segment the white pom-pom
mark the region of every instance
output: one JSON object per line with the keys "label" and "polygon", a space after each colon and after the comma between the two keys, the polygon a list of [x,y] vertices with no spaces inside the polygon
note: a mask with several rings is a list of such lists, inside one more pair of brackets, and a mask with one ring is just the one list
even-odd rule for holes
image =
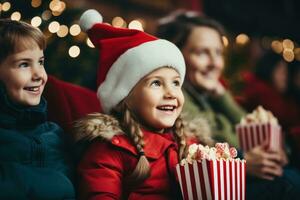
{"label": "white pom-pom", "polygon": [[101,23],[103,22],[103,18],[101,14],[97,11],[93,9],[90,9],[86,11],[81,15],[79,22],[79,24],[82,30],[85,31],[89,30],[94,24]]}

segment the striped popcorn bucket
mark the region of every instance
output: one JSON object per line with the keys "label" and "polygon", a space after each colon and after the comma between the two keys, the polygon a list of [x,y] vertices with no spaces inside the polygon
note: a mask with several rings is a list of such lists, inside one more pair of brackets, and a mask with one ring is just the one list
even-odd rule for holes
{"label": "striped popcorn bucket", "polygon": [[238,125],[236,127],[236,131],[238,136],[239,144],[240,148],[245,151],[248,151],[254,147],[261,144],[266,143],[267,143],[267,148],[271,150],[277,150],[277,149],[282,147],[282,140],[281,127],[278,125],[276,125],[268,123],[262,123],[260,124]]}
{"label": "striped popcorn bucket", "polygon": [[245,200],[245,169],[246,165],[244,160],[207,160],[205,159],[199,162],[195,161],[193,164],[177,165],[176,168],[176,173],[180,184],[182,195],[185,200]]}

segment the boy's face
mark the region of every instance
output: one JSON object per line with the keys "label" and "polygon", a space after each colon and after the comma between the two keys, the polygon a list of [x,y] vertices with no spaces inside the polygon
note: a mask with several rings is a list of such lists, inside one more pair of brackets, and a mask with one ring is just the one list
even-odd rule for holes
{"label": "boy's face", "polygon": [[7,92],[9,97],[13,102],[21,105],[30,106],[34,106],[39,104],[44,87],[47,80],[47,75],[44,68],[44,56],[43,51],[36,45],[31,48],[11,55],[7,57],[4,61],[0,63],[0,80],[5,84]]}
{"label": "boy's face", "polygon": [[177,71],[171,68],[165,67],[156,70],[149,74],[139,81],[132,91],[127,100],[128,105],[135,114],[138,119],[141,120],[142,124],[152,129],[159,131],[173,126],[175,121],[178,117],[181,112],[184,101],[183,92],[182,94],[181,85],[182,81]]}

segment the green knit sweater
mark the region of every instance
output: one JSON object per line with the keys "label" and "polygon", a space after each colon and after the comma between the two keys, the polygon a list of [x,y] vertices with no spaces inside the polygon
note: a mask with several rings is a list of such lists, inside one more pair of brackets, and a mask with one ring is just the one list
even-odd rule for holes
{"label": "green knit sweater", "polygon": [[222,96],[216,98],[210,97],[207,95],[198,91],[189,84],[185,82],[183,89],[185,99],[185,103],[183,109],[183,113],[185,113],[185,117],[188,121],[198,117],[204,118],[208,121],[212,134],[213,138],[218,142],[228,142],[232,146],[238,147],[238,141],[235,132],[235,125],[239,122],[241,118],[245,113],[237,104],[232,97],[228,91]]}

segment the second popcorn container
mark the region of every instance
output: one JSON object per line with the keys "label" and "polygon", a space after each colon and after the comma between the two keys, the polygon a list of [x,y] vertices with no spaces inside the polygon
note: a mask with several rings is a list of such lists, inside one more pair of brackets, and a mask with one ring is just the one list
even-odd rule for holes
{"label": "second popcorn container", "polygon": [[236,131],[238,136],[239,141],[239,145],[242,150],[247,152],[248,151],[256,146],[260,145],[265,143],[267,145],[267,149],[272,150],[276,150],[282,147],[282,138],[281,127],[278,123],[277,119],[273,115],[271,112],[267,111],[260,106],[255,110],[250,114],[249,114],[244,118],[241,121],[236,127]]}
{"label": "second popcorn container", "polygon": [[177,176],[179,181],[183,197],[186,200],[245,200],[245,194],[246,173],[245,169],[246,165],[245,160],[236,159],[237,152],[235,148],[229,148],[228,143],[217,143],[214,147],[210,148],[207,146],[205,147],[201,145],[194,144],[189,147],[189,153],[186,159],[182,160],[176,167]]}

